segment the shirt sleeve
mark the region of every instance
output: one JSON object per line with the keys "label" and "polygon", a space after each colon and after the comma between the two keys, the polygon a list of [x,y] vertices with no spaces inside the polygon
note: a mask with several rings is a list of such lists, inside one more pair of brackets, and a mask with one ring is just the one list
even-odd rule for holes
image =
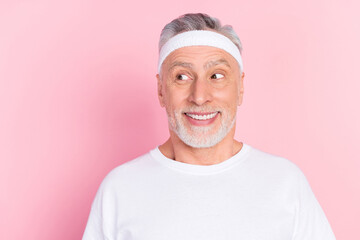
{"label": "shirt sleeve", "polygon": [[304,174],[300,171],[298,178],[299,194],[299,199],[297,208],[296,213],[295,225],[294,232],[292,240],[335,240],[334,234],[326,217],[309,184]]}

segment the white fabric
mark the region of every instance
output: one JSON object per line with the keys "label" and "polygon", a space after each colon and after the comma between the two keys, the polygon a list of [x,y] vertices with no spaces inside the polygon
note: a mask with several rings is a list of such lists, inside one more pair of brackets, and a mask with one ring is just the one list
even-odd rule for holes
{"label": "white fabric", "polygon": [[242,150],[231,158],[218,164],[208,166],[187,164],[166,158],[157,148],[149,153],[116,168],[108,174],[102,183],[93,202],[83,240],[222,240],[331,240],[335,239],[329,224],[305,177],[296,165],[285,159],[262,152],[245,144]]}
{"label": "white fabric", "polygon": [[239,49],[236,46],[230,39],[221,34],[212,31],[200,30],[195,30],[193,31],[189,31],[178,34],[168,40],[160,50],[158,66],[158,73],[160,73],[161,67],[163,62],[170,53],[180,48],[190,46],[209,46],[219,48],[225,51],[234,57],[238,63],[241,71],[243,71],[243,64]]}

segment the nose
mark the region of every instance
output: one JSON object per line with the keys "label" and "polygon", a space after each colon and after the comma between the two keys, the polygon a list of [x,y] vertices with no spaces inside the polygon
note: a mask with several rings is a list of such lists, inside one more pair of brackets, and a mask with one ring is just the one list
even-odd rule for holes
{"label": "nose", "polygon": [[199,79],[194,80],[190,89],[191,92],[190,92],[188,100],[194,104],[200,106],[204,104],[212,101],[211,87],[206,79],[197,78]]}

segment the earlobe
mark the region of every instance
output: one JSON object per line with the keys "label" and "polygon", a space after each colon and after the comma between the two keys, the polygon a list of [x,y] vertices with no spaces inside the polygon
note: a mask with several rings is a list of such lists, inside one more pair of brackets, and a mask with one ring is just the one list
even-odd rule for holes
{"label": "earlobe", "polygon": [[163,99],[162,88],[162,84],[159,74],[156,75],[157,80],[158,96],[159,102],[161,107],[164,107]]}

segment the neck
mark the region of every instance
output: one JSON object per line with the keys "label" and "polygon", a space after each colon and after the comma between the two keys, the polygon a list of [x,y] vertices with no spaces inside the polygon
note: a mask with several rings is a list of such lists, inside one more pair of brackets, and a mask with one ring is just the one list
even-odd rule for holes
{"label": "neck", "polygon": [[219,163],[224,161],[230,158],[240,151],[243,145],[242,143],[235,140],[234,137],[235,129],[235,125],[233,128],[225,138],[215,146],[208,148],[194,148],[185,144],[185,143],[180,140],[174,132],[170,131],[170,137],[163,145],[159,146],[159,150],[168,158],[181,162],[198,165],[211,165]]}

